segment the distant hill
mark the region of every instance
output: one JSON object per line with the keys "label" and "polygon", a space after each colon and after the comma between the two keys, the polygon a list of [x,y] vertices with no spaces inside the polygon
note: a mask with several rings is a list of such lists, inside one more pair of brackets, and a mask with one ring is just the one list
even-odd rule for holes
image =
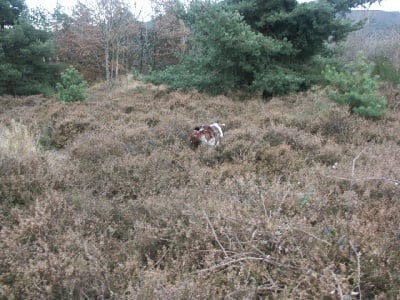
{"label": "distant hill", "polygon": [[386,31],[400,31],[400,12],[390,12],[375,10],[354,10],[348,15],[349,19],[357,21],[365,19],[367,20],[364,30],[371,33],[376,33],[380,34]]}
{"label": "distant hill", "polygon": [[363,52],[368,58],[372,60],[378,56],[383,55],[391,60],[394,65],[398,68],[400,67],[400,12],[389,12],[374,10],[353,10],[348,16],[348,18],[355,21],[366,20],[364,28],[351,33],[346,40],[343,56],[345,60],[354,60],[359,52]]}

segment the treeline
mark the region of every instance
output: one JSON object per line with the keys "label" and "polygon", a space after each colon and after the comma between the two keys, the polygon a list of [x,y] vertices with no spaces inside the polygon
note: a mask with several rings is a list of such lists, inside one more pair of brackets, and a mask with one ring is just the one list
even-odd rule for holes
{"label": "treeline", "polygon": [[56,20],[57,27],[54,31],[56,49],[55,56],[61,61],[72,64],[80,70],[88,80],[103,79],[111,82],[121,74],[134,70],[141,73],[160,68],[176,62],[175,52],[184,50],[184,40],[187,35],[187,31],[182,22],[177,19],[173,12],[173,0],[153,1],[155,9],[153,19],[146,22],[140,21],[141,16],[133,14],[127,2],[123,0],[97,0],[93,6],[79,1],[70,17],[63,13],[58,13]]}
{"label": "treeline", "polygon": [[177,62],[176,53],[184,50],[186,36],[189,34],[182,21],[178,20],[173,12],[174,2],[170,0],[154,0],[153,5],[154,11],[152,20],[145,22],[141,20],[141,15],[134,15],[126,0],[97,0],[93,2],[78,2],[71,14],[67,14],[60,5],[52,12],[48,12],[42,9],[29,10],[23,0],[0,0],[0,18],[1,22],[0,41],[0,94],[22,95],[39,93],[46,94],[51,93],[60,77],[60,72],[70,65],[78,69],[88,81],[107,80],[110,84],[120,75],[133,71],[141,73],[146,73]]}
{"label": "treeline", "polygon": [[121,74],[132,72],[136,74],[151,74],[146,78],[154,83],[167,83],[170,88],[194,89],[213,94],[243,91],[262,94],[265,98],[309,89],[313,85],[326,83],[323,71],[327,65],[335,65],[339,71],[341,67],[336,58],[337,45],[351,33],[363,27],[363,22],[349,20],[346,15],[352,8],[373,3],[379,0],[329,0],[300,3],[295,0],[193,0],[186,4],[172,0],[152,0],[153,18],[145,23],[140,15],[133,12],[127,0],[111,0],[79,1],[69,15],[59,6],[51,13],[41,10],[29,11],[23,0],[0,0],[0,18],[1,22],[0,41],[0,94],[7,93],[17,95],[40,93],[47,94],[51,92],[60,78],[60,73],[72,64],[88,81],[105,80],[111,85]]}

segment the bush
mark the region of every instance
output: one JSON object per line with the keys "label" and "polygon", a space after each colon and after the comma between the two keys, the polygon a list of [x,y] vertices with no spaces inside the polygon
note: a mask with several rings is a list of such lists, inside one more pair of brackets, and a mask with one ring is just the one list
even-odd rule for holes
{"label": "bush", "polygon": [[399,84],[400,80],[400,70],[396,68],[391,60],[387,57],[383,55],[378,55],[374,60],[375,65],[374,68],[373,73],[374,75],[378,75],[381,80],[388,82],[394,87],[395,87]]}
{"label": "bush", "polygon": [[326,90],[328,98],[337,103],[349,106],[350,112],[368,118],[376,118],[380,117],[385,113],[386,103],[386,99],[383,97],[379,97],[375,94],[377,87],[379,77],[373,74],[374,64],[368,64],[364,56],[360,54],[355,62],[345,65],[342,71],[338,71],[334,66],[327,65],[323,73],[328,84],[329,85]]}
{"label": "bush", "polygon": [[61,74],[61,82],[57,83],[56,87],[58,92],[56,96],[57,100],[61,102],[70,102],[81,101],[86,100],[87,96],[84,90],[87,86],[87,83],[79,73],[73,66],[70,66],[65,72]]}

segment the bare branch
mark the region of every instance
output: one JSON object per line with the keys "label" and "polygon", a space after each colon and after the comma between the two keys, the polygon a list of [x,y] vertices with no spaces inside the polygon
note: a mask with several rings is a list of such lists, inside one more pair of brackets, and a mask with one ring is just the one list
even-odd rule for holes
{"label": "bare branch", "polygon": [[203,213],[211,229],[215,239],[219,246],[223,252],[225,256],[225,257],[229,257],[228,256],[225,249],[220,242],[218,237],[215,231],[213,226],[208,217],[208,216],[204,210],[203,209]]}
{"label": "bare branch", "polygon": [[330,176],[324,175],[325,177],[339,180],[352,181],[355,183],[355,182],[370,181],[385,181],[389,183],[393,183],[394,185],[399,186],[400,184],[400,180],[390,179],[392,178],[378,177],[373,177],[355,178],[351,178],[334,176]]}

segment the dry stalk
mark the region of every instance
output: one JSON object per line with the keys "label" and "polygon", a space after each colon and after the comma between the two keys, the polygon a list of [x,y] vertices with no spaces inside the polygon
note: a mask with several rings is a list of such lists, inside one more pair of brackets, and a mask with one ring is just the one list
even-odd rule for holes
{"label": "dry stalk", "polygon": [[349,241],[350,246],[356,257],[357,265],[357,284],[359,295],[358,295],[360,300],[362,299],[361,288],[361,252],[356,249],[351,241]]}
{"label": "dry stalk", "polygon": [[329,246],[331,245],[331,243],[318,237],[311,233],[306,231],[299,228],[293,228],[293,229],[301,232],[319,241],[324,243]]}
{"label": "dry stalk", "polygon": [[400,181],[394,179],[382,177],[373,177],[355,178],[340,177],[334,176],[325,176],[325,177],[339,180],[352,181],[353,183],[357,182],[370,181],[382,181],[394,184],[395,186],[399,186],[400,188]]}
{"label": "dry stalk", "polygon": [[218,237],[211,222],[210,221],[208,216],[204,210],[203,209],[203,213],[211,229],[215,239],[219,246],[223,252],[225,257],[227,258],[228,257],[227,253],[225,249],[220,242]]}
{"label": "dry stalk", "polygon": [[223,261],[208,268],[202,269],[195,272],[195,274],[198,274],[216,270],[221,268],[240,263],[240,262],[249,261],[254,261],[265,262],[276,267],[287,269],[291,269],[293,270],[298,269],[294,266],[289,264],[282,264],[271,259],[270,255],[260,256],[258,256],[254,253],[241,253],[235,255],[231,257],[227,257]]}
{"label": "dry stalk", "polygon": [[[350,192],[348,207],[347,226],[347,230],[349,245],[350,245],[349,250],[349,258],[351,254],[351,250],[355,253],[357,262],[357,282],[359,294],[359,299],[361,300],[362,299],[361,294],[361,263],[360,259],[361,253],[357,251],[352,242],[350,238],[350,223],[352,203],[352,193],[351,194]],[[351,192],[353,191],[353,187],[355,183],[355,166],[356,162],[361,155],[365,150],[367,148],[365,148],[353,159],[352,168],[352,179],[350,183],[350,190]]]}
{"label": "dry stalk", "polygon": [[337,285],[338,290],[340,299],[343,300],[344,298],[343,292],[341,288],[340,283],[338,280],[337,276],[336,275],[333,271],[331,271],[332,275],[333,276],[335,281]]}

